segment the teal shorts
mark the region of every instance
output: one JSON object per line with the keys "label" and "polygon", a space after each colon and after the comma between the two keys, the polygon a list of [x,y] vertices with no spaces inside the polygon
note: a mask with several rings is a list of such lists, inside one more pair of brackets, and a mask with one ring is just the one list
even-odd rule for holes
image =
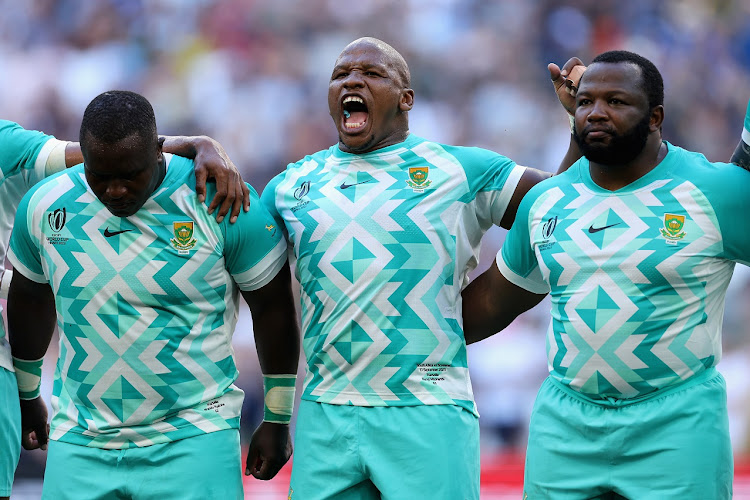
{"label": "teal shorts", "polygon": [[21,443],[21,426],[20,405],[18,395],[18,391],[15,373],[0,367],[0,497],[10,496],[15,472],[20,457]]}
{"label": "teal shorts", "polygon": [[243,493],[239,433],[237,429],[230,429],[200,435],[164,444],[118,450],[112,450],[90,447],[50,440],[42,494],[42,499],[57,500],[83,500],[129,498],[141,500],[167,500],[244,499]]}
{"label": "teal shorts", "polygon": [[480,475],[478,418],[468,411],[454,405],[433,405],[402,407],[365,407],[324,404],[302,400],[299,408],[289,495],[289,500],[392,500],[415,499],[446,500],[478,500]]}
{"label": "teal shorts", "polygon": [[646,397],[635,400],[615,400],[598,404],[549,378],[542,385],[532,412],[526,461],[524,492],[528,499],[624,498],[635,500],[707,500],[729,499],[732,495],[733,461],[729,435],[725,383],[723,377],[713,368],[676,387],[664,389]]}

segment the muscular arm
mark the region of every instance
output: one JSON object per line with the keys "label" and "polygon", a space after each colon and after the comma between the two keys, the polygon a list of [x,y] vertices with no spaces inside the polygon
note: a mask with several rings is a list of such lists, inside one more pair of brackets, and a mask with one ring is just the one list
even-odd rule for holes
{"label": "muscular arm", "polygon": [[741,140],[738,144],[732,156],[730,161],[735,164],[747,170],[750,170],[750,146]]}
{"label": "muscular arm", "polygon": [[745,118],[743,131],[739,142],[732,156],[730,161],[747,170],[750,170],[750,101],[748,105]]}
{"label": "muscular arm", "polygon": [[[581,78],[586,68],[578,57],[569,58],[561,70],[556,64],[552,63],[548,65],[551,80],[556,94],[561,104],[565,110],[569,118],[575,115],[575,95]],[[569,147],[558,168],[556,173],[559,174],[565,171],[579,159],[582,155],[579,147],[573,136],[573,131],[571,131]]]}
{"label": "muscular arm", "polygon": [[19,272],[15,272],[12,279],[7,302],[9,332],[9,339],[13,356],[18,358],[32,360],[38,359],[44,356],[50,343],[55,328],[56,316],[53,292],[48,284],[41,284],[30,280]]}
{"label": "muscular arm", "polygon": [[[216,183],[216,193],[208,207],[208,212],[212,213],[218,208],[216,220],[220,223],[231,210],[230,222],[235,222],[241,209],[248,211],[249,207],[249,190],[247,186],[242,180],[238,170],[226,153],[220,143],[207,136],[161,136],[164,140],[162,148],[164,152],[170,153],[189,158],[194,159],[196,174],[196,191],[202,203],[205,199],[207,178],[213,178]],[[70,142],[66,145],[65,154],[66,167],[71,167],[84,161],[79,142]]]}
{"label": "muscular arm", "polygon": [[527,168],[519,181],[501,221],[500,226],[506,229],[510,229],[515,219],[520,202],[528,191],[535,185],[545,179],[549,178],[553,174],[532,168]]}
{"label": "muscular arm", "polygon": [[470,344],[484,339],[504,329],[518,316],[538,304],[546,296],[529,292],[511,283],[501,274],[496,265],[492,265],[489,269],[470,283],[462,293],[463,306],[464,334],[466,343]]}
{"label": "muscular arm", "polygon": [[[8,313],[9,339],[13,356],[22,360],[37,360],[43,357],[49,346],[55,326],[56,318],[55,306],[53,293],[49,285],[37,283],[28,279],[19,272],[15,272],[12,279],[7,304]],[[40,396],[33,399],[20,400],[22,430],[21,441],[24,448],[28,450],[40,448],[44,450],[47,446],[49,431],[46,405]]]}
{"label": "muscular arm", "polygon": [[256,345],[260,366],[263,373],[267,375],[296,373],[298,364],[300,348],[299,329],[297,323],[293,296],[291,288],[291,277],[289,265],[285,264],[273,280],[258,290],[242,292],[243,297],[247,303],[252,314]]}
{"label": "muscular arm", "polygon": [[[552,62],[548,66],[551,80],[556,94],[561,104],[569,116],[575,113],[575,93],[577,89],[577,85],[585,69],[581,60],[574,56],[566,62],[562,69]],[[527,168],[516,189],[500,224],[504,229],[509,229],[513,222],[520,202],[531,187],[553,174],[532,168]],[[559,166],[556,175],[564,172],[583,155],[571,132],[569,147]]]}
{"label": "muscular arm", "polygon": [[[242,293],[252,313],[256,345],[260,367],[264,375],[273,375],[296,374],[300,348],[299,332],[291,287],[291,277],[288,264],[285,264],[275,278],[259,290]],[[247,458],[245,473],[264,480],[272,479],[289,459],[292,453],[292,440],[288,424],[263,421],[253,434]]]}

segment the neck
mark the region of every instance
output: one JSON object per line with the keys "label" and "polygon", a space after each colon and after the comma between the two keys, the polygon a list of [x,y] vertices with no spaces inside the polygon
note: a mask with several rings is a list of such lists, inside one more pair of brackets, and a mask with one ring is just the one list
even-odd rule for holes
{"label": "neck", "polygon": [[650,134],[645,146],[639,155],[630,162],[619,165],[606,165],[590,162],[589,170],[592,180],[599,186],[610,191],[614,191],[626,186],[639,179],[655,168],[664,158],[667,153],[667,146],[662,141],[661,134]]}

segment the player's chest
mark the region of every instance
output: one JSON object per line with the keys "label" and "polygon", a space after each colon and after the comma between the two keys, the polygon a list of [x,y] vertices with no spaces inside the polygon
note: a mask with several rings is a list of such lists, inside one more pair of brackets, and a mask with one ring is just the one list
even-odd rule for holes
{"label": "player's chest", "polygon": [[301,230],[314,231],[322,226],[344,228],[354,220],[360,226],[386,229],[403,230],[404,226],[425,223],[420,221],[439,213],[446,213],[461,193],[465,192],[466,183],[447,175],[433,165],[394,166],[378,168],[333,170],[301,177],[281,184],[278,193],[282,200],[283,215],[293,232]]}
{"label": "player's chest", "polygon": [[102,269],[136,269],[170,264],[181,265],[195,259],[205,259],[216,252],[219,243],[215,233],[208,231],[201,220],[183,213],[135,215],[127,218],[113,217],[105,209],[92,214],[63,207],[53,207],[44,213],[40,222],[41,244],[43,253],[48,259],[83,263]]}
{"label": "player's chest", "polygon": [[708,205],[701,206],[673,197],[660,200],[655,197],[613,197],[595,198],[578,206],[574,203],[560,203],[552,209],[534,217],[530,228],[532,245],[538,258],[552,274],[574,271],[592,274],[600,270],[622,270],[634,266],[651,269],[661,267],[668,273],[675,272],[678,265],[702,262],[707,258],[716,257],[721,247],[721,235],[715,215]]}

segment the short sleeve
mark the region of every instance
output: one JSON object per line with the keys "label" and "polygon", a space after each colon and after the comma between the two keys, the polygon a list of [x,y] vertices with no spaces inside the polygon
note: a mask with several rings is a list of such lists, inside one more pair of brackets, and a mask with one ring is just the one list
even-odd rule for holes
{"label": "short sleeve", "polygon": [[276,188],[283,174],[280,174],[273,178],[264,189],[261,198],[262,204],[274,219],[279,227],[284,228],[284,223],[283,219],[279,213],[276,203]]}
{"label": "short sleeve", "polygon": [[516,164],[513,160],[492,151],[480,148],[472,148],[449,146],[445,149],[455,156],[464,167],[471,196],[476,199],[481,218],[487,217],[492,224],[499,225],[510,203],[511,199],[526,168]]}
{"label": "short sleeve", "polygon": [[4,178],[20,174],[24,177],[27,188],[29,188],[44,178],[47,158],[57,144],[61,143],[51,136],[36,131],[26,130],[14,122],[0,120],[0,139],[3,145],[0,149],[0,168]]}
{"label": "short sleeve", "polygon": [[712,176],[711,203],[716,213],[720,227],[725,259],[750,265],[750,231],[743,230],[741,221],[745,214],[750,213],[750,172],[733,164],[714,164],[720,167],[716,175]]}
{"label": "short sleeve", "polygon": [[241,211],[236,222],[232,224],[226,219],[222,222],[225,230],[225,248],[224,253],[227,270],[232,274],[233,278],[241,290],[248,291],[255,290],[263,286],[273,279],[286,261],[287,257],[287,247],[281,228],[261,202],[256,191],[250,186],[250,212]]}
{"label": "short sleeve", "polygon": [[508,281],[530,292],[538,294],[545,294],[550,292],[549,284],[544,280],[531,242],[530,231],[530,211],[532,204],[531,196],[527,195],[521,203],[514,223],[508,233],[496,260],[499,270]]}
{"label": "short sleeve", "polygon": [[29,279],[38,283],[48,283],[43,269],[40,250],[41,242],[41,229],[36,226],[32,201],[35,190],[31,190],[24,196],[17,210],[13,230],[11,236],[8,258],[15,270]]}

